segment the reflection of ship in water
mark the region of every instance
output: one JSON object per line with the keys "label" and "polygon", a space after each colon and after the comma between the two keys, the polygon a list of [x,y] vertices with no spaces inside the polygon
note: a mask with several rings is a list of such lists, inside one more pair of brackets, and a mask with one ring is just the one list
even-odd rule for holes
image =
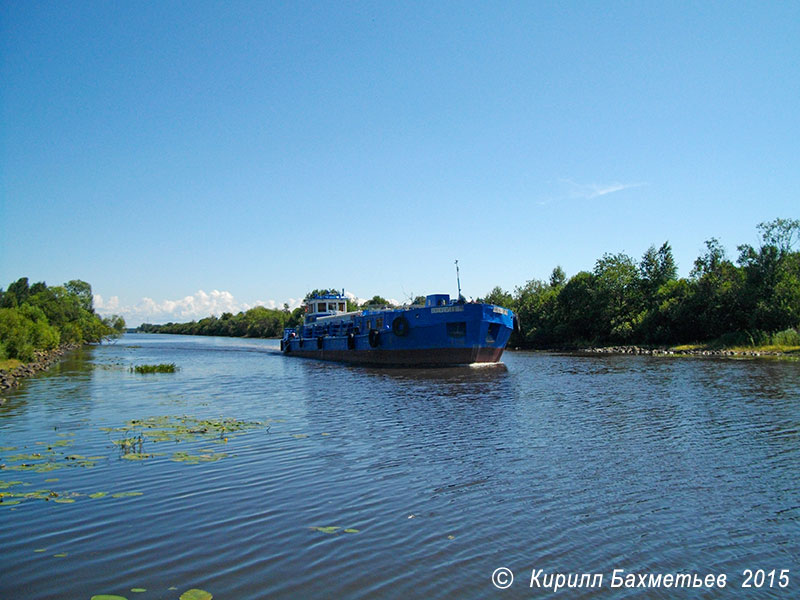
{"label": "reflection of ship in water", "polygon": [[306,315],[302,327],[285,329],[280,349],[286,354],[318,359],[367,364],[415,367],[422,366],[450,366],[499,362],[517,319],[511,310],[490,304],[467,302],[461,297],[453,301],[447,294],[428,295],[424,305],[415,305],[399,308],[369,309],[346,312],[346,299],[343,294],[327,294],[309,299],[306,304]]}

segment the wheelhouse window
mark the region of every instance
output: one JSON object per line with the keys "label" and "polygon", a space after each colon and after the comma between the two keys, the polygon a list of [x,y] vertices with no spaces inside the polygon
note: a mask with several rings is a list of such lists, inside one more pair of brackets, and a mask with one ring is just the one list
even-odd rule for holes
{"label": "wheelhouse window", "polygon": [[466,322],[446,322],[447,336],[460,338],[466,336]]}
{"label": "wheelhouse window", "polygon": [[384,318],[380,317],[376,319],[376,329],[381,329],[383,326],[383,319]]}
{"label": "wheelhouse window", "polygon": [[488,329],[486,339],[486,343],[493,343],[495,342],[500,331],[500,323],[490,323]]}

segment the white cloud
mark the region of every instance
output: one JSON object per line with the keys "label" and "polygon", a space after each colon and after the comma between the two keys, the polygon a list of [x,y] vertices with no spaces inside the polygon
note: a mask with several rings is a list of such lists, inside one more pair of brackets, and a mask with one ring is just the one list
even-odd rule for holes
{"label": "white cloud", "polygon": [[93,305],[96,310],[105,314],[113,313],[115,311],[119,309],[119,299],[116,295],[111,297],[105,302],[101,295],[95,294],[93,297]]}
{"label": "white cloud", "polygon": [[[230,292],[215,290],[208,292],[199,289],[195,294],[176,300],[164,300],[158,301],[145,296],[133,305],[121,305],[118,296],[113,296],[106,300],[99,294],[94,296],[94,308],[100,315],[120,314],[124,317],[128,326],[134,327],[145,322],[155,323],[178,322],[185,322],[202,319],[211,315],[219,316],[223,313],[228,312],[235,314],[257,306],[263,306],[269,308],[282,308],[284,303],[273,300],[259,300],[251,304],[237,301]],[[290,298],[286,302],[292,310],[301,305],[302,300]]]}
{"label": "white cloud", "polygon": [[[290,298],[284,301],[268,300],[260,300],[250,303],[237,301],[230,292],[215,290],[208,292],[199,289],[195,294],[176,300],[167,299],[158,301],[145,296],[133,305],[123,305],[117,296],[112,296],[106,300],[102,295],[94,294],[94,309],[102,316],[113,314],[123,315],[129,327],[136,327],[143,323],[163,324],[169,322],[187,322],[204,318],[213,315],[218,317],[225,312],[236,314],[258,306],[274,309],[281,309],[287,303],[291,311],[303,304],[303,298]],[[367,298],[361,298],[350,292],[345,292],[345,296],[358,304],[366,302]],[[402,304],[394,299],[387,299],[394,304]]]}
{"label": "white cloud", "polygon": [[561,182],[567,185],[569,197],[573,198],[592,199],[596,198],[627,189],[639,187],[646,185],[645,183],[621,183],[617,182],[605,184],[592,183],[588,184],[577,183],[568,179],[562,179]]}

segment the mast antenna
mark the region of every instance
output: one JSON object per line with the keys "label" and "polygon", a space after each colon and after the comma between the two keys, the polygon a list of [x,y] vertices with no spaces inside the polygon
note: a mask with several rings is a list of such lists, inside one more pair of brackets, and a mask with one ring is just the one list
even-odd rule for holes
{"label": "mast antenna", "polygon": [[457,276],[458,294],[458,299],[460,300],[462,296],[461,292],[460,277],[459,269],[458,265],[458,261],[456,258],[455,263]]}

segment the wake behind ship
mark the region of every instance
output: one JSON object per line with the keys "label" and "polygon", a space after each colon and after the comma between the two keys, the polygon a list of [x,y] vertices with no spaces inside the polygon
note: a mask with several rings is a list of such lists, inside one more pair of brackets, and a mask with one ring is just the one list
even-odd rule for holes
{"label": "wake behind ship", "polygon": [[281,351],[286,355],[365,364],[401,366],[450,366],[477,363],[495,363],[499,361],[513,329],[518,321],[512,310],[489,304],[451,300],[448,294],[427,295],[425,304],[398,308],[370,309],[346,312],[346,297],[342,294],[327,294],[309,299],[306,303],[306,314],[302,327],[285,329],[281,343]]}

